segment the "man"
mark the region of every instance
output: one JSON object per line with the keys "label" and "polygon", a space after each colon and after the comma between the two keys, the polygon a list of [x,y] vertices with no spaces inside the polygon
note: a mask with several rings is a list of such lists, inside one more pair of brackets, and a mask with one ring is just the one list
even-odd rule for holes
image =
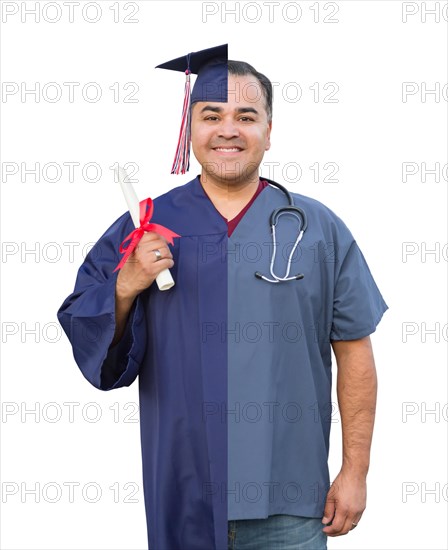
{"label": "man", "polygon": [[[325,550],[327,536],[345,535],[359,523],[366,503],[366,483],[376,401],[376,376],[370,338],[387,307],[349,230],[333,212],[315,200],[291,192],[295,209],[279,217],[271,243],[270,212],[289,205],[287,196],[269,180],[259,178],[259,165],[269,147],[272,124],[272,86],[267,78],[245,63],[228,61],[226,45],[185,56],[160,67],[198,73],[190,101],[187,81],[183,128],[191,129],[191,144],[202,169],[199,177],[155,199],[153,220],[179,234],[171,248],[157,232],[146,232],[122,269],[114,271],[119,259],[118,247],[133,227],[126,213],[107,230],[80,268],[74,292],[63,304],[57,315],[73,345],[74,356],[85,377],[99,389],[108,390],[129,385],[139,376],[143,473],[149,547],[158,550],[267,550],[278,548]],[[327,461],[331,414],[331,346],[338,365],[337,389],[343,432],[343,463],[330,489]],[[188,168],[188,130],[179,144],[174,170]],[[154,282],[159,273],[169,267],[176,284],[171,290],[160,292]],[[93,323],[99,336],[94,343],[86,340],[85,334]],[[300,269],[301,275],[288,277],[290,269]],[[262,275],[270,266],[272,279]]]}

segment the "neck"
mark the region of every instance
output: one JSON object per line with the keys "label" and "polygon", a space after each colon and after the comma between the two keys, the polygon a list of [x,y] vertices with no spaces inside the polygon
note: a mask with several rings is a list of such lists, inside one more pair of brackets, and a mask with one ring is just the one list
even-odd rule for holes
{"label": "neck", "polygon": [[201,184],[207,195],[221,215],[228,220],[232,220],[246,205],[254,195],[259,185],[259,176],[249,181],[247,179],[244,184],[226,183],[219,182],[219,184],[213,183],[206,177],[202,175],[200,179]]}
{"label": "neck", "polygon": [[247,202],[254,194],[259,184],[259,177],[258,173],[254,174],[250,179],[245,179],[244,182],[232,181],[228,182],[215,180],[206,174],[202,173],[200,177],[201,184],[207,194],[212,200],[223,201],[227,201],[234,203],[245,201]]}

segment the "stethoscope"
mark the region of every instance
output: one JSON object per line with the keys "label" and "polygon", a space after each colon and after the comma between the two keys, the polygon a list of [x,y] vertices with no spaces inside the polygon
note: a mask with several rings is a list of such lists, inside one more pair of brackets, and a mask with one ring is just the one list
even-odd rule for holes
{"label": "stethoscope", "polygon": [[[273,242],[273,252],[270,265],[270,273],[274,279],[270,279],[259,272],[255,272],[255,277],[271,283],[276,283],[294,280],[299,280],[305,277],[302,273],[289,277],[292,258],[297,247],[302,239],[307,226],[307,218],[305,212],[294,204],[294,200],[288,190],[283,186],[266,178],[264,178],[271,184],[277,187],[284,192],[288,199],[289,205],[278,208],[272,212],[270,219],[270,223]],[[278,277],[274,272],[274,265],[277,245],[276,238],[276,227],[278,219],[281,215],[287,213],[291,214],[297,218],[301,224],[299,233],[288,259],[286,273],[284,277]]]}

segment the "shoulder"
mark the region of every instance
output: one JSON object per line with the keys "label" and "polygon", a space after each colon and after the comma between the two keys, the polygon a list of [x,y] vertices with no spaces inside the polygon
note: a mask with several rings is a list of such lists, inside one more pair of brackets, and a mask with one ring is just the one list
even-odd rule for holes
{"label": "shoulder", "polygon": [[197,176],[193,179],[186,183],[171,189],[165,193],[153,199],[154,204],[160,207],[165,206],[178,204],[183,198],[183,197],[192,195],[193,191],[194,183],[196,182]]}
{"label": "shoulder", "polygon": [[[304,211],[308,221],[308,226],[318,228],[328,235],[329,233],[336,237],[350,240],[354,240],[352,234],[343,220],[331,209],[320,201],[305,195],[289,191],[293,199],[295,206],[299,207]],[[271,183],[278,183],[271,180],[267,180]],[[278,193],[283,193],[279,189]]]}
{"label": "shoulder", "polygon": [[[164,213],[172,213],[174,208],[181,209],[185,201],[186,196],[191,195],[194,182],[196,178],[187,183],[176,187],[153,199],[153,203],[155,208],[155,212],[152,218],[153,221],[161,221],[157,218],[164,217]],[[109,239],[115,242],[121,241],[134,229],[134,225],[128,211],[126,211],[117,219],[111,225],[101,237],[100,239]]]}

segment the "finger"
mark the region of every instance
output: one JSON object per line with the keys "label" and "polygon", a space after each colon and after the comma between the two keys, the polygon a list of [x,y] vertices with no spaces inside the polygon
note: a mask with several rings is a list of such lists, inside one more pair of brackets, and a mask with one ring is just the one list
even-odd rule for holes
{"label": "finger", "polygon": [[329,536],[339,536],[347,534],[353,529],[355,528],[358,522],[356,519],[359,516],[347,513],[345,520],[341,528],[339,528],[339,522],[333,522],[332,526],[336,529],[333,535]]}
{"label": "finger", "polygon": [[350,518],[348,515],[347,517],[343,527],[340,532],[340,535],[344,535],[347,534],[354,528],[353,523],[356,523],[353,517],[353,516],[350,515]]}
{"label": "finger", "polygon": [[[155,256],[155,261],[159,261],[160,259],[167,258],[172,258],[173,256],[169,248],[165,245],[156,241],[152,243],[141,246],[137,249],[138,253],[145,257],[150,256],[152,262]],[[160,253],[161,257],[159,259],[157,254],[154,254],[157,249]]]}
{"label": "finger", "polygon": [[359,523],[361,519],[362,515],[363,514],[356,514],[351,521],[350,531],[351,530],[353,530]]}
{"label": "finger", "polygon": [[[173,267],[174,263],[173,257],[170,250],[165,247],[161,247],[156,250],[159,250],[161,255],[159,259],[155,252],[156,249],[145,248],[141,249],[136,248],[128,259],[127,263],[137,265],[141,268],[149,273],[159,272],[165,269]],[[164,262],[162,265],[158,265],[162,262]]]}
{"label": "finger", "polygon": [[165,269],[169,269],[173,267],[174,263],[174,261],[170,258],[166,258],[155,262],[154,268],[158,274]]}
{"label": "finger", "polygon": [[160,247],[164,247],[168,248],[168,244],[166,240],[158,238],[146,239],[142,237],[137,245],[144,248],[149,247],[154,249]]}
{"label": "finger", "polygon": [[338,536],[344,534],[343,531],[347,521],[347,513],[340,508],[336,508],[336,512],[332,522],[330,526],[325,527],[323,530],[328,536]]}
{"label": "finger", "polygon": [[165,246],[167,243],[168,242],[164,236],[158,233],[153,231],[148,231],[150,232],[145,232],[143,236],[142,237],[140,242],[146,242],[161,241]]}

